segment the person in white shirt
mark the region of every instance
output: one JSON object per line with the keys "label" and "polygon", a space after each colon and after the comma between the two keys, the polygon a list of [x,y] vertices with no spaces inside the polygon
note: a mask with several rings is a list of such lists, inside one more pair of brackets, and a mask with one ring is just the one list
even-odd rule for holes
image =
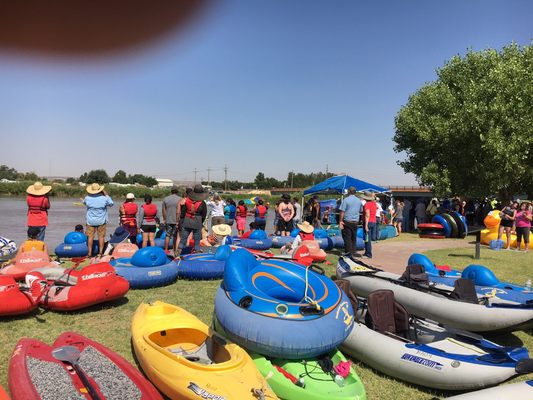
{"label": "person in white shirt", "polygon": [[216,225],[223,224],[225,223],[224,208],[226,204],[217,193],[210,200],[206,202],[206,203],[210,210],[211,222],[212,227]]}

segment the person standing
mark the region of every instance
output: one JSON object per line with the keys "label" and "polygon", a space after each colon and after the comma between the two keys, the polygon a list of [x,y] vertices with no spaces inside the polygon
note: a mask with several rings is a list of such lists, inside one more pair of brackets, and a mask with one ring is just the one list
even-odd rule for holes
{"label": "person standing", "polygon": [[219,224],[223,224],[225,222],[224,211],[225,203],[218,194],[214,194],[211,200],[207,201],[207,205],[210,209],[211,223],[211,227]]}
{"label": "person standing", "polygon": [[339,216],[339,224],[344,242],[345,255],[355,260],[358,255],[356,251],[356,236],[362,205],[361,200],[356,195],[356,187],[350,187],[347,192],[348,196],[344,198],[339,208],[340,211]]}
{"label": "person standing", "polygon": [[259,199],[256,205],[253,209],[253,210],[255,217],[254,223],[255,229],[265,230],[266,224],[266,220],[268,209],[268,207],[264,205],[263,199]]}
{"label": "person standing", "polygon": [[232,227],[235,221],[236,211],[236,206],[235,202],[232,198],[228,198],[226,202],[226,204],[224,208],[224,224],[228,225],[228,226]]}
{"label": "person standing", "polygon": [[505,249],[508,250],[510,249],[511,238],[511,234],[512,228],[514,224],[517,210],[518,202],[509,201],[508,205],[504,207],[500,213],[500,217],[501,219],[498,232],[498,240],[501,240],[504,232],[505,232],[506,236],[506,245]]}
{"label": "person standing", "polygon": [[293,226],[295,226],[299,224],[301,220],[302,216],[302,208],[299,202],[298,203],[298,198],[294,197],[292,202],[294,209],[295,212],[293,220]]}
{"label": "person standing", "polygon": [[[44,241],[45,237],[45,231],[48,224],[48,211],[50,207],[50,203],[48,195],[52,188],[52,186],[43,185],[41,182],[36,182],[29,186],[26,191],[28,193],[26,200],[28,208],[27,217],[27,224],[28,228],[38,228],[38,233],[36,237],[39,241]],[[36,232],[36,229],[31,231]]]}
{"label": "person standing", "polygon": [[368,258],[372,258],[372,238],[377,236],[377,231],[376,216],[377,206],[375,202],[375,196],[373,193],[365,191],[361,197],[366,201],[363,207],[364,225],[363,224],[364,233],[365,251],[363,255]]}
{"label": "person standing", "polygon": [[173,253],[176,249],[177,233],[177,228],[178,222],[177,218],[178,208],[182,198],[178,195],[179,191],[178,187],[174,186],[171,189],[171,193],[163,199],[162,206],[162,220],[165,225],[165,229],[166,233],[164,244],[164,250],[168,251],[170,241],[172,240],[172,249]]}
{"label": "person standing", "polygon": [[135,201],[135,197],[133,193],[127,193],[125,202],[121,206],[119,210],[119,214],[120,222],[121,226],[129,233],[129,239],[131,243],[136,243],[136,237],[138,232],[137,217],[138,207]]}
{"label": "person standing", "polygon": [[[423,200],[419,199],[416,206],[415,207],[415,213],[416,223],[417,227],[418,225],[426,222],[427,215],[426,212],[426,205],[425,205]],[[416,230],[416,225],[415,228]]]}
{"label": "person standing", "polygon": [[395,203],[394,210],[394,214],[393,223],[397,233],[397,236],[400,236],[402,229],[403,214],[404,206],[403,202],[401,200],[397,199]]}
{"label": "person standing", "polygon": [[106,234],[106,227],[108,220],[108,208],[113,206],[114,204],[110,196],[108,196],[104,190],[104,185],[100,185],[97,183],[93,183],[87,186],[86,190],[88,194],[83,201],[87,209],[86,212],[86,224],[87,222],[86,234],[88,238],[88,257],[92,257],[92,249],[95,233],[98,237],[99,251],[99,256],[101,256],[104,249],[105,238]]}
{"label": "person standing", "polygon": [[277,229],[280,232],[281,236],[289,236],[293,228],[293,220],[295,212],[294,208],[290,200],[290,196],[286,194],[283,194],[280,202],[276,210],[279,216],[278,224]]}
{"label": "person standing", "polygon": [[183,208],[184,210],[184,216],[180,231],[180,240],[176,255],[178,256],[186,245],[190,234],[193,234],[194,245],[194,249],[196,252],[200,252],[200,242],[202,239],[202,233],[203,223],[207,215],[207,207],[204,201],[209,196],[209,192],[200,184],[197,184],[185,199]]}
{"label": "person standing", "polygon": [[410,230],[410,216],[412,207],[412,203],[409,199],[405,198],[404,199],[403,203],[404,205],[402,217],[402,223],[403,231],[405,232],[409,232]]}
{"label": "person standing", "polygon": [[240,237],[243,235],[246,228],[246,220],[248,211],[244,201],[243,200],[239,200],[238,205],[236,209],[236,219],[238,235]]}
{"label": "person standing", "polygon": [[520,209],[516,214],[515,221],[516,225],[517,247],[517,251],[520,251],[521,243],[523,238],[524,243],[525,247],[524,251],[528,253],[529,244],[529,240],[532,222],[533,217],[531,211],[527,208],[531,203],[527,201],[522,201],[520,204]]}
{"label": "person standing", "polygon": [[150,194],[146,194],[144,197],[145,204],[141,205],[139,212],[138,220],[138,224],[141,228],[142,236],[142,248],[147,247],[149,241],[151,246],[155,246],[155,234],[157,229],[158,219],[158,212],[156,204],[152,203],[152,197]]}
{"label": "person standing", "polygon": [[374,242],[379,240],[379,232],[380,226],[382,222],[383,213],[384,213],[381,202],[379,197],[375,197],[376,209],[376,223],[375,236],[371,238]]}

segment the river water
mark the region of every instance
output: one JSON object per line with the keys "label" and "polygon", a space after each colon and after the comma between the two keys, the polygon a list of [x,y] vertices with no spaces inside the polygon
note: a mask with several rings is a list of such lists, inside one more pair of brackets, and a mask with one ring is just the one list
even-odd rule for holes
{"label": "river water", "polygon": [[[51,206],[49,213],[49,224],[46,230],[45,240],[51,253],[56,246],[63,242],[65,234],[74,230],[75,225],[80,224],[85,225],[86,221],[85,214],[87,209],[82,205],[78,205],[81,199],[75,198],[71,199],[57,198],[50,198]],[[18,244],[22,243],[27,237],[27,207],[25,198],[0,198],[0,235],[12,239]],[[108,209],[109,217],[109,222],[107,228],[107,232],[108,236],[113,233],[119,222],[118,212],[121,202]],[[267,232],[272,234],[273,228],[273,212],[269,211],[267,218]],[[160,213],[161,207],[161,202],[155,202]],[[236,234],[236,228],[234,224],[232,233]],[[248,217],[248,223],[252,221],[253,217]]]}

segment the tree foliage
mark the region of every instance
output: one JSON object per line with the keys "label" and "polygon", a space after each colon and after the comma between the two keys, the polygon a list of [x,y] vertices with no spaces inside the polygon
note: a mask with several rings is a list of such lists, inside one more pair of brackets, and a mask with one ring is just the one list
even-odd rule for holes
{"label": "tree foliage", "polygon": [[468,51],[464,57],[455,56],[437,71],[438,80],[425,85],[409,98],[408,103],[401,108],[395,119],[395,152],[406,152],[406,160],[398,162],[406,172],[414,173],[420,183],[431,187],[440,195],[460,194],[471,197],[497,193],[506,198],[515,193],[533,194],[533,46],[520,46],[513,44],[498,51],[490,49],[478,52]]}
{"label": "tree foliage", "polygon": [[326,173],[320,172],[307,174],[291,172],[288,173],[287,180],[287,186],[298,188],[303,188],[315,185],[315,184],[323,181],[335,175],[336,174],[330,172]]}
{"label": "tree foliage", "polygon": [[81,175],[80,177],[80,181],[88,184],[95,183],[102,184],[106,184],[110,182],[111,181],[109,176],[105,170],[101,169],[96,169],[98,170],[92,170]]}
{"label": "tree foliage", "polygon": [[127,184],[128,182],[129,184],[128,179],[126,172],[122,170],[118,170],[113,177],[112,180],[114,182],[122,184]]}
{"label": "tree foliage", "polygon": [[34,172],[25,172],[27,173],[18,172],[17,170],[6,165],[0,165],[0,179],[5,179],[14,181],[18,180],[31,181],[37,181],[42,179]]}

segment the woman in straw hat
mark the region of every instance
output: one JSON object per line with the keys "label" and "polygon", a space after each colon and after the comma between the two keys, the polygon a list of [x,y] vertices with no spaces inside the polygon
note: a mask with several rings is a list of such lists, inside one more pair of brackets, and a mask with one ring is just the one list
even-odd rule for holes
{"label": "woman in straw hat", "polygon": [[47,186],[38,181],[28,187],[26,191],[28,195],[26,199],[28,208],[28,217],[27,224],[28,228],[37,228],[39,231],[36,237],[39,240],[44,241],[45,235],[45,230],[48,224],[48,210],[50,207],[50,203],[48,195],[52,188],[51,186]]}
{"label": "woman in straw hat", "polygon": [[314,233],[314,227],[307,221],[302,222],[304,223],[296,224],[299,230],[298,234],[295,238],[292,243],[288,243],[288,244],[282,247],[281,252],[282,254],[286,254],[290,251],[297,248],[301,245],[304,240],[315,240]]}
{"label": "woman in straw hat", "polygon": [[219,224],[212,227],[213,235],[208,236],[206,240],[202,240],[202,244],[209,246],[220,246],[226,244],[227,237],[231,235],[232,231],[231,227],[226,224]]}
{"label": "woman in straw hat", "polygon": [[87,224],[86,234],[88,238],[88,256],[91,257],[92,253],[92,247],[95,235],[97,232],[99,246],[100,256],[104,249],[105,238],[106,234],[106,225],[108,221],[108,215],[107,208],[113,206],[113,202],[110,196],[108,196],[104,190],[104,186],[97,183],[92,183],[85,188],[88,194],[83,201],[87,208],[86,216]]}

